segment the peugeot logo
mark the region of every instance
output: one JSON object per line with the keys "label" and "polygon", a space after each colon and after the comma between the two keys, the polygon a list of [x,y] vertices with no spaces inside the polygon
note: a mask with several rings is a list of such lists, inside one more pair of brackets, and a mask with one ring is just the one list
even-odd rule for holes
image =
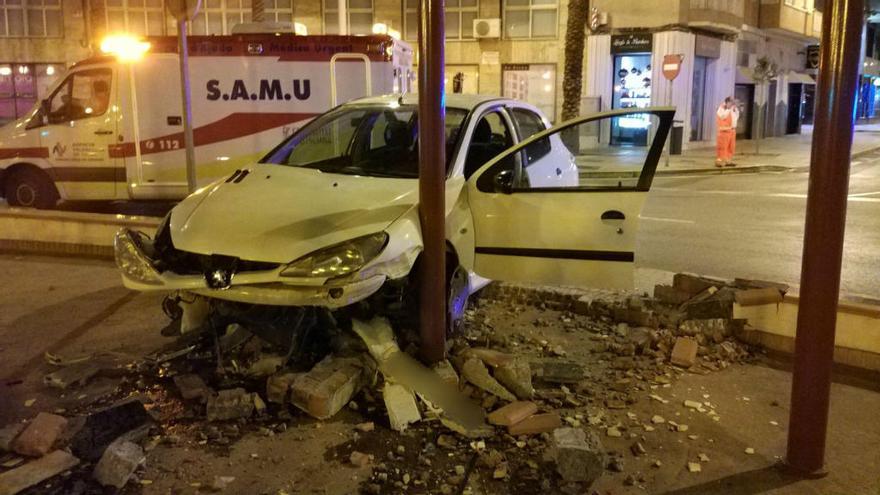
{"label": "peugeot logo", "polygon": [[221,269],[216,269],[205,274],[206,282],[209,288],[220,290],[230,288],[233,272]]}

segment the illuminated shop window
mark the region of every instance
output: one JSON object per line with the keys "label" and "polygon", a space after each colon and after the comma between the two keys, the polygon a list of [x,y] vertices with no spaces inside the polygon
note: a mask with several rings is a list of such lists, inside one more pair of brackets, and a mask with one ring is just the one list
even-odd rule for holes
{"label": "illuminated shop window", "polygon": [[[347,16],[348,30],[349,34],[371,34],[374,22],[373,7],[373,0],[346,0],[347,4]],[[338,4],[337,0],[322,0],[322,10],[325,34],[339,34],[338,15]]]}

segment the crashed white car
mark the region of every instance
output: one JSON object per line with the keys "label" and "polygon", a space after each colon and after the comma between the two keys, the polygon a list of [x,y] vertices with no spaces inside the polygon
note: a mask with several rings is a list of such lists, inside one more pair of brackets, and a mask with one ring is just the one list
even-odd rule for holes
{"label": "crashed white car", "polygon": [[[362,301],[402,301],[418,287],[416,266],[422,247],[418,211],[417,95],[359,98],[316,118],[258,161],[192,194],[171,211],[152,238],[124,228],[115,239],[116,260],[127,288],[172,291],[220,304],[340,308]],[[450,321],[458,320],[467,297],[485,279],[538,282],[551,284],[623,287],[631,286],[638,219],[674,114],[671,108],[616,110],[576,119],[547,130],[548,121],[535,106],[509,99],[450,94],[446,102],[446,231]]]}

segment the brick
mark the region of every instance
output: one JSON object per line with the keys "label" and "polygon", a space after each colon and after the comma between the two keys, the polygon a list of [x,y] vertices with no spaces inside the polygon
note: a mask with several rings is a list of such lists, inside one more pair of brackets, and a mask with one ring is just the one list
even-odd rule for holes
{"label": "brick", "polygon": [[679,328],[680,332],[685,335],[692,336],[701,335],[705,336],[707,340],[716,343],[721,343],[727,338],[743,328],[745,320],[734,320],[722,318],[715,318],[713,319],[689,320],[683,322]]}
{"label": "brick", "polygon": [[783,294],[776,288],[759,288],[755,289],[741,290],[735,292],[735,299],[736,303],[742,306],[750,306],[768,304],[777,304],[783,301]]}
{"label": "brick", "polygon": [[553,412],[534,415],[508,427],[508,433],[513,436],[536,434],[553,431],[561,426],[561,419],[558,413]]}
{"label": "brick", "polygon": [[145,461],[145,456],[142,448],[138,445],[128,441],[117,441],[108,446],[94,470],[93,477],[103,486],[112,486],[118,489],[124,487],[138,466]]}
{"label": "brick", "polygon": [[421,415],[413,393],[405,387],[401,385],[389,382],[385,382],[383,390],[383,397],[388,415],[391,429],[395,431],[403,432],[410,424],[421,420]]}
{"label": "brick", "polygon": [[17,453],[28,456],[42,456],[51,451],[54,444],[67,425],[68,421],[66,418],[56,415],[48,413],[40,412],[36,417],[14,441],[14,449]]}
{"label": "brick", "polygon": [[673,348],[670,360],[671,364],[687,367],[694,365],[696,361],[697,351],[698,345],[696,341],[688,338],[678,337]]}
{"label": "brick", "polygon": [[0,474],[0,495],[13,495],[72,468],[78,464],[79,460],[71,454],[61,450],[57,450],[15,469]]}
{"label": "brick", "polygon": [[497,381],[509,390],[518,398],[522,400],[526,400],[531,399],[534,393],[532,382],[532,371],[527,360],[521,358],[517,358],[506,363],[496,368],[494,375]]}
{"label": "brick", "polygon": [[243,388],[220,390],[216,395],[212,395],[208,397],[206,411],[208,421],[227,420],[250,417],[253,413],[254,409],[254,401],[251,393],[247,393]]}
{"label": "brick", "polygon": [[687,319],[733,318],[733,301],[719,298],[712,298],[700,301],[686,303],[683,308]]}
{"label": "brick", "polygon": [[185,374],[181,375],[176,375],[173,380],[179,391],[183,399],[188,400],[198,399],[204,401],[210,395],[211,391],[200,376],[195,374]]}
{"label": "brick", "polygon": [[655,285],[654,292],[654,298],[660,302],[665,304],[677,306],[691,299],[692,295],[690,293],[682,291],[672,286],[664,285]]}
{"label": "brick", "polygon": [[297,407],[317,419],[327,419],[333,416],[347,404],[362,385],[363,366],[360,360],[356,358],[337,358],[329,355],[309,371],[296,377],[291,387],[291,402]]}
{"label": "brick", "polygon": [[673,281],[673,287],[678,290],[689,294],[695,296],[711,287],[720,285],[719,283],[710,281],[699,277],[682,273],[674,274]]}
{"label": "brick", "polygon": [[488,415],[488,420],[490,424],[502,426],[510,426],[516,424],[538,412],[538,408],[535,403],[528,401],[517,401],[506,405],[494,411]]}
{"label": "brick", "polygon": [[286,372],[282,371],[268,377],[266,384],[266,397],[269,402],[273,403],[282,404],[286,402],[289,395],[290,388],[295,380],[299,375],[292,372]]}

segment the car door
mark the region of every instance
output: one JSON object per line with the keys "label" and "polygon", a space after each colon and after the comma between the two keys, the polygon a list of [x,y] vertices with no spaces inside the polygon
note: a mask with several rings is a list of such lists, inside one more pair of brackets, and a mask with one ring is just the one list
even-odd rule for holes
{"label": "car door", "polygon": [[[502,153],[476,171],[468,181],[468,202],[473,219],[475,243],[475,272],[480,276],[497,280],[532,282],[559,285],[629,288],[633,282],[635,245],[640,213],[645,200],[675,112],[673,108],[615,110],[569,121],[535,135]],[[611,128],[644,129],[648,137],[647,141],[612,145]],[[528,171],[531,167],[542,172],[535,177],[558,176],[558,180],[532,180]]]}

